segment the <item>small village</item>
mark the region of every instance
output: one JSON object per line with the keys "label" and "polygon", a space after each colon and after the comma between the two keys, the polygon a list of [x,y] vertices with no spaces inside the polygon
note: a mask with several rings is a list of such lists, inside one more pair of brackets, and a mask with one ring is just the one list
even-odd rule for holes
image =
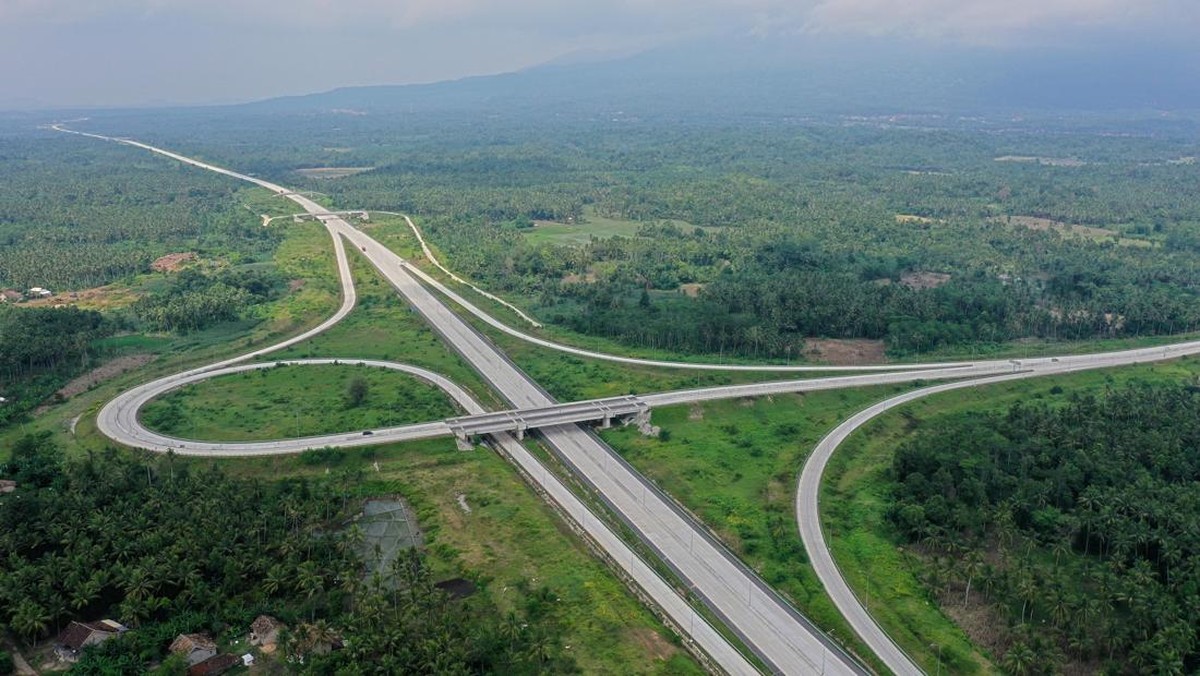
{"label": "small village", "polygon": [[[159,666],[163,673],[178,673],[190,676],[213,676],[233,671],[249,673],[285,673],[287,663],[303,663],[308,655],[323,655],[342,648],[344,644],[339,634],[323,622],[301,623],[293,630],[272,615],[260,614],[238,636],[232,628],[218,638],[208,632],[179,633],[170,644],[167,658]],[[54,638],[33,654],[21,657],[16,674],[52,673],[67,670],[79,661],[85,650],[113,640],[121,640],[127,633],[139,631],[112,619],[102,619],[88,622],[72,621]],[[38,663],[36,670],[29,663]]]}

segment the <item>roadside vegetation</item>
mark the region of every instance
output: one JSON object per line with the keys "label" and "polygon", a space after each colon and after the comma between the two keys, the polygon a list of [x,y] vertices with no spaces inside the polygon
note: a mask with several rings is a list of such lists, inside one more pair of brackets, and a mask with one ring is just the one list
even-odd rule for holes
{"label": "roadside vegetation", "polygon": [[[1131,665],[1131,654],[1109,663],[1108,648],[1071,640],[1073,630],[1113,637],[1115,650],[1123,633],[1106,629],[1098,610],[1110,603],[1132,632],[1148,628],[1128,613],[1130,607],[1098,587],[1097,575],[1114,591],[1119,576],[1109,568],[1118,562],[1099,553],[1086,535],[1082,544],[1068,528],[1049,538],[1039,536],[1031,521],[997,520],[989,498],[968,505],[956,501],[972,494],[965,485],[944,496],[945,516],[988,519],[988,527],[955,533],[952,547],[935,527],[914,538],[902,523],[901,511],[920,480],[909,471],[909,485],[900,485],[901,453],[935,453],[953,440],[966,455],[944,469],[956,475],[994,478],[1009,487],[989,496],[1014,495],[1005,491],[1036,491],[1045,486],[1067,486],[1084,472],[1104,485],[1095,473],[1107,464],[1057,463],[1058,454],[1072,451],[1072,436],[1097,432],[1110,423],[1089,415],[1064,419],[1051,450],[1040,446],[1041,432],[1033,425],[1020,430],[1013,445],[1001,433],[1011,409],[1028,415],[1069,416],[1080,401],[1133,400],[1143,387],[1183,390],[1200,375],[1200,365],[1193,358],[1179,361],[972,388],[922,399],[879,417],[855,433],[834,455],[826,474],[821,502],[825,529],[842,572],[876,619],[925,669],[961,673],[987,672],[996,668],[1033,674],[1043,671],[1093,672],[1115,664]],[[1151,429],[1158,414],[1136,404],[1122,414],[1139,418],[1125,424],[1116,439],[1144,438],[1138,456],[1111,456],[1111,462],[1150,460],[1173,446],[1146,441],[1145,434],[1167,438]],[[1012,453],[1016,459],[991,473],[970,452],[986,439],[987,452]],[[1031,498],[1028,515],[1047,509],[1061,512],[1065,529],[1083,506],[1059,507]],[[1130,490],[1157,470],[1151,466],[1125,474],[1125,488]],[[1056,600],[1080,599],[1089,615],[1087,623]],[[1037,587],[1036,619],[1030,620],[1030,584]],[[1047,472],[1017,480],[1006,476],[1040,467]],[[1123,572],[1135,571],[1136,558],[1130,558]],[[1184,601],[1170,601],[1166,608],[1186,608]],[[1055,630],[1055,620],[1068,622],[1070,629]],[[1166,658],[1183,657],[1184,652],[1168,649]],[[1024,593],[1012,588],[1022,578]]]}
{"label": "roadside vegetation", "polygon": [[1200,461],[1194,451],[1200,447],[1200,397],[1194,383],[1132,384],[1098,393],[1073,393],[1063,402],[1018,402],[999,412],[948,416],[934,431],[925,426],[898,448],[890,470],[895,482],[888,517],[906,541],[921,546],[933,563],[924,583],[945,604],[962,586],[962,607],[982,606],[987,614],[1003,619],[1003,629],[988,637],[1007,672],[1053,672],[1063,666],[1118,671],[1129,668],[1157,673],[1189,673],[1200,661],[1196,648],[1200,623],[1200,546],[1194,526],[1200,519]]}

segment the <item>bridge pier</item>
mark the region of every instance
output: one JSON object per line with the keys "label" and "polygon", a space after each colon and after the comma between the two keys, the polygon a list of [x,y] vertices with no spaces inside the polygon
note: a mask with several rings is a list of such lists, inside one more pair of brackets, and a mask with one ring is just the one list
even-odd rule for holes
{"label": "bridge pier", "polygon": [[469,451],[474,450],[474,446],[467,435],[463,433],[455,432],[455,438],[456,444],[459,451]]}
{"label": "bridge pier", "polygon": [[601,420],[600,429],[610,429],[612,426],[612,415],[607,413],[606,413]]}

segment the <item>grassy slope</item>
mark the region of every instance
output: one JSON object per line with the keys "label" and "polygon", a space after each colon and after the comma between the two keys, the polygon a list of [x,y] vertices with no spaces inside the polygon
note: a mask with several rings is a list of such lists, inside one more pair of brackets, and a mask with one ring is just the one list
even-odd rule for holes
{"label": "grassy slope", "polygon": [[[152,429],[184,438],[219,441],[265,440],[364,430],[440,419],[458,414],[457,408],[441,390],[410,375],[394,371],[348,365],[330,366],[285,366],[219,377],[179,389],[153,401],[141,411],[143,418]],[[350,383],[358,377],[368,384],[368,394],[362,405],[347,406],[347,393]],[[169,416],[172,410],[178,410],[178,416]]]}

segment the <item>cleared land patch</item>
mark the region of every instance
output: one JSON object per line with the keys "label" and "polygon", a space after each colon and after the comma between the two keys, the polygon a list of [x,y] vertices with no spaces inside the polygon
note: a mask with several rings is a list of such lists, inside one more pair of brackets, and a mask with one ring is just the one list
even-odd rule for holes
{"label": "cleared land patch", "polygon": [[181,269],[185,264],[196,260],[198,255],[194,252],[180,252],[165,255],[160,257],[151,263],[151,269],[160,272],[175,272]]}
{"label": "cleared land patch", "polygon": [[1122,237],[1120,232],[1111,229],[1073,224],[1046,218],[1027,216],[1006,216],[992,218],[993,222],[1020,226],[1028,229],[1040,231],[1052,230],[1064,235],[1091,239],[1095,241],[1114,241],[1120,246],[1150,247],[1154,245],[1150,241]]}
{"label": "cleared land patch", "polygon": [[909,214],[896,214],[895,219],[897,223],[905,224],[906,223],[931,224],[941,222],[939,219]]}
{"label": "cleared land patch", "polygon": [[901,274],[899,284],[915,290],[922,290],[936,288],[948,283],[951,279],[952,275],[944,273],[925,271],[912,271]]}
{"label": "cleared land patch", "polygon": [[326,179],[337,179],[373,170],[375,167],[317,167],[311,168],[298,169],[294,172],[307,178]]}
{"label": "cleared land patch", "polygon": [[1040,164],[1044,166],[1065,167],[1081,167],[1087,163],[1076,158],[1062,158],[1038,156],[1028,156],[1006,155],[994,158],[995,162],[1032,163]]}
{"label": "cleared land patch", "polygon": [[[142,412],[143,421],[155,431],[187,438],[220,441],[278,439],[378,428],[440,419],[458,414],[456,409],[440,390],[409,375],[381,369],[346,364],[335,366],[284,366],[219,377],[175,390],[149,403]],[[365,391],[359,402],[354,393],[354,381],[362,381]]]}
{"label": "cleared land patch", "polygon": [[585,244],[593,238],[602,239],[619,236],[624,237],[635,237],[642,226],[657,223],[664,223],[674,226],[687,233],[694,231],[698,227],[684,221],[677,220],[655,221],[651,222],[612,218],[592,213],[587,213],[576,223],[563,223],[551,221],[534,221],[534,227],[523,231],[526,238],[531,244],[546,243],[561,245],[576,245]]}
{"label": "cleared land patch", "polygon": [[885,342],[881,340],[859,339],[835,339],[807,338],[805,342],[805,355],[810,361],[835,365],[848,365],[881,364],[887,362]]}

